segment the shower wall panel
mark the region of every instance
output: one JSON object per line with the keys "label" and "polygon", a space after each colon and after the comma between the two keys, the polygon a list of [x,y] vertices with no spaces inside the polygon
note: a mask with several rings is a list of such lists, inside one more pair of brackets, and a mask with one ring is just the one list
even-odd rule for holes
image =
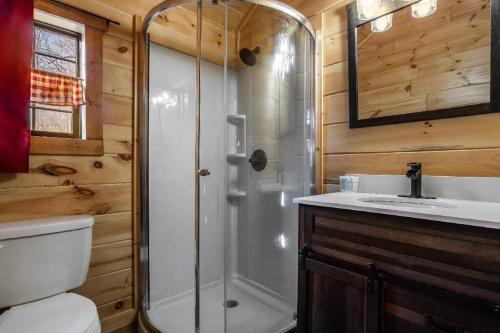
{"label": "shower wall panel", "polygon": [[[187,292],[192,292],[194,288],[195,245],[194,232],[194,206],[195,202],[194,183],[195,106],[196,101],[195,80],[195,59],[188,55],[152,43],[150,55],[150,117],[149,121],[150,159],[150,248],[150,281],[151,303],[159,302]],[[202,220],[200,224],[201,281],[202,286],[224,278],[224,214],[225,192],[225,152],[224,133],[226,122],[224,103],[224,74],[223,67],[206,62],[202,62],[202,71],[201,120],[203,125],[201,135],[202,146],[201,159],[205,165],[201,167],[210,169],[212,174],[201,181],[201,206]],[[235,85],[234,73],[229,72],[230,85]],[[236,103],[235,87],[228,99]]]}

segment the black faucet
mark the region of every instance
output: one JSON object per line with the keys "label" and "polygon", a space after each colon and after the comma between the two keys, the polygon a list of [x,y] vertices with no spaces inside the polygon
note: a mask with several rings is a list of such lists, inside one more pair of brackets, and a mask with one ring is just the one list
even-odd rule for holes
{"label": "black faucet", "polygon": [[398,195],[401,197],[413,198],[424,199],[435,199],[435,197],[422,196],[422,163],[412,162],[413,163],[408,163],[408,167],[410,167],[405,176],[411,180],[411,195]]}

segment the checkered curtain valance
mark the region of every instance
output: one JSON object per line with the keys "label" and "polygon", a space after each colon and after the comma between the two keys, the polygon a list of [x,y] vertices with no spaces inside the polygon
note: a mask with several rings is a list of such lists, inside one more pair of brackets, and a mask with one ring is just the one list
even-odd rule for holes
{"label": "checkered curtain valance", "polygon": [[83,83],[80,78],[70,77],[58,74],[50,73],[34,69],[31,69],[31,103],[44,104],[54,106],[67,106],[76,109],[85,104]]}

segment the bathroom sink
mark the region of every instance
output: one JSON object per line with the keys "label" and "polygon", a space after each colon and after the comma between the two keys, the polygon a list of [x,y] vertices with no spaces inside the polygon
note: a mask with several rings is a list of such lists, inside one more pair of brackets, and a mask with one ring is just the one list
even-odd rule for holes
{"label": "bathroom sink", "polygon": [[420,199],[400,197],[395,195],[366,193],[345,193],[337,192],[301,198],[296,198],[292,201],[297,204],[334,208],[346,210],[357,211],[389,215],[444,222],[458,224],[491,228],[500,229],[500,203],[493,202],[449,199],[445,198],[431,199]]}
{"label": "bathroom sink", "polygon": [[406,198],[391,198],[369,197],[364,198],[360,198],[357,200],[366,203],[371,203],[379,205],[394,206],[399,207],[431,209],[441,208],[450,209],[456,208],[458,207],[447,203],[440,202],[439,200],[422,199]]}

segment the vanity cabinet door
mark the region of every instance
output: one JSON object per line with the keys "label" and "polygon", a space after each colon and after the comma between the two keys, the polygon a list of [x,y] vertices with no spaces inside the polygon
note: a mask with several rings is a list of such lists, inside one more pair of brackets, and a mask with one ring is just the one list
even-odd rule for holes
{"label": "vanity cabinet door", "polygon": [[404,287],[389,283],[384,283],[382,294],[384,307],[382,325],[384,333],[399,333],[403,332],[410,333],[496,333],[500,332],[500,317],[493,314],[485,313],[474,309],[471,304],[465,305]]}
{"label": "vanity cabinet door", "polygon": [[299,271],[299,290],[298,333],[377,333],[378,313],[378,289],[376,283],[371,284],[366,276],[321,262],[310,259],[304,259],[305,267]]}

